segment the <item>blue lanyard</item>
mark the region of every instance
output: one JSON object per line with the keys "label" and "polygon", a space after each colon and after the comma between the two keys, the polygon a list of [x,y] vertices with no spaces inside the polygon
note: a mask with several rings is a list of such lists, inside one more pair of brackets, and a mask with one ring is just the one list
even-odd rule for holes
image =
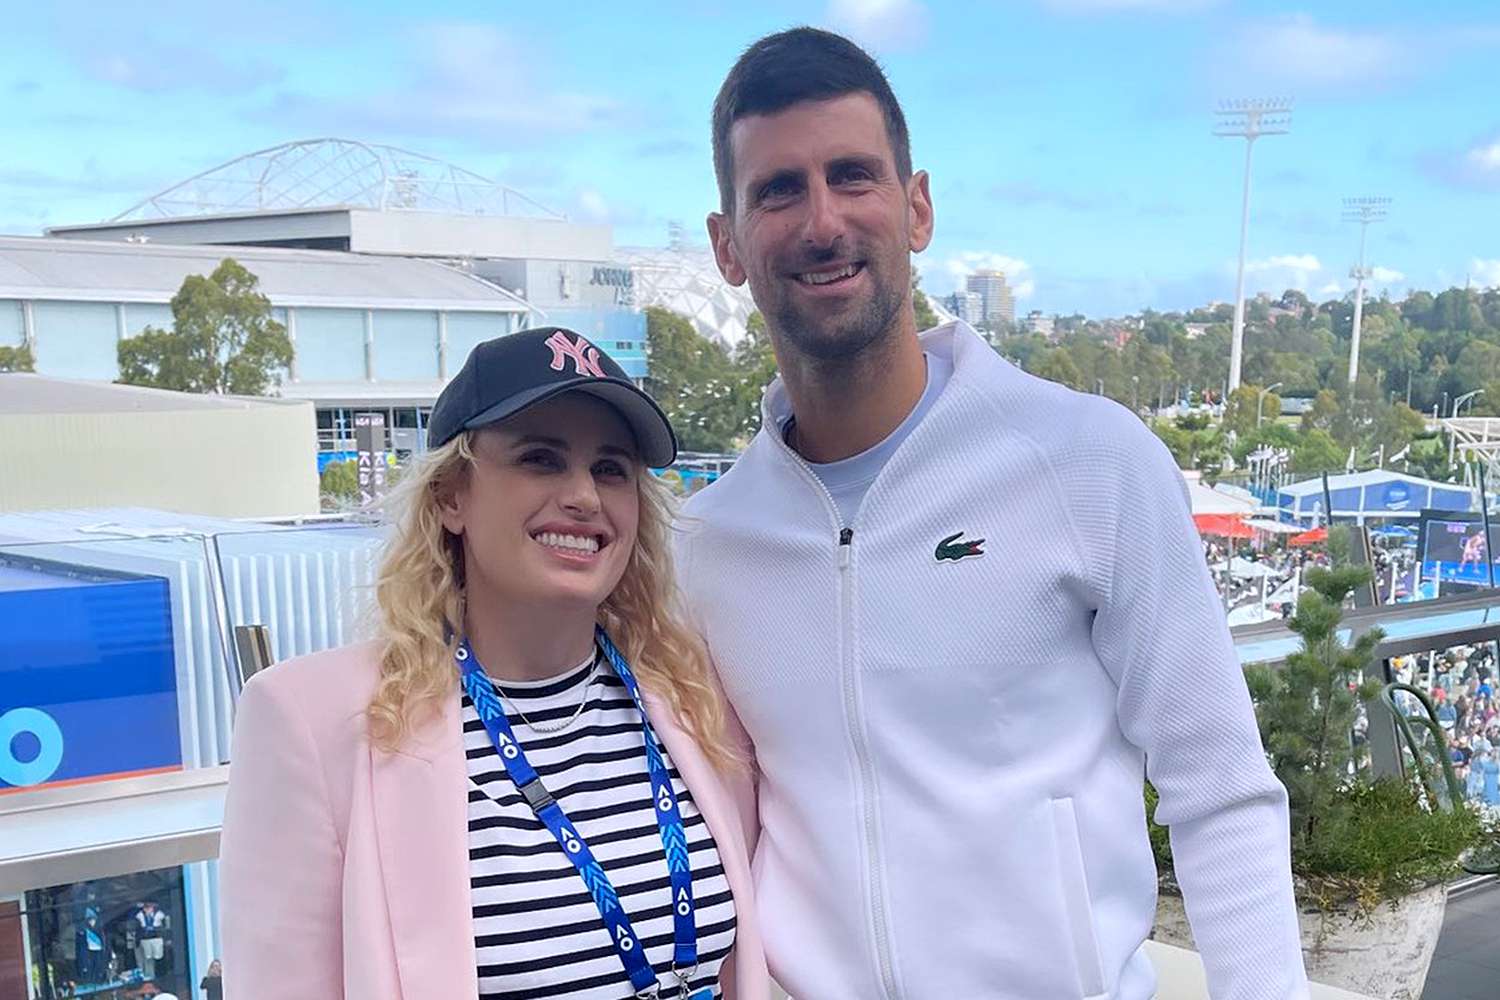
{"label": "blue lanyard", "polygon": [[[583,838],[548,791],[516,739],[493,684],[464,639],[455,652],[463,686],[493,742],[506,773],[578,871],[590,893],[638,997],[655,997],[659,990],[658,980],[618,899],[617,892]],[[697,968],[697,943],[691,875],[685,833],[670,777],[648,718],[638,682],[626,661],[601,627],[596,627],[596,640],[639,710],[658,827],[669,868],[672,890],[675,944],[672,971],[686,997],[688,981]]]}

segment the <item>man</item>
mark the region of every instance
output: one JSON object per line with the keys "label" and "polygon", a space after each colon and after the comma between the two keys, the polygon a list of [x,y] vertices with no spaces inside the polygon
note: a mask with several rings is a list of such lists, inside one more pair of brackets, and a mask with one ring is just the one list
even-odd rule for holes
{"label": "man", "polygon": [[781,374],[763,400],[763,428],[732,471],[690,502],[680,558],[683,587],[737,715],[754,743],[759,779],[758,912],[773,973],[797,1000],[932,998],[1150,998],[1155,976],[1141,946],[1153,923],[1156,875],[1145,823],[1142,780],[1149,774],[1161,796],[1156,818],[1171,827],[1176,870],[1216,1000],[1306,996],[1289,870],[1286,795],[1267,767],[1242,675],[1189,516],[1182,478],[1162,445],[1123,408],[1020,373],[962,324],[916,333],[909,256],[929,244],[934,217],[927,174],[912,171],[904,116],[877,65],[847,39],[805,27],[761,39],[730,70],[713,108],[714,156],[722,207],[707,220],[719,268],[732,285],[747,283],[767,323]]}
{"label": "man", "polygon": [[135,914],[137,943],[136,947],[139,966],[147,980],[155,977],[155,964],[164,958],[164,940],[168,922],[166,913],[159,909],[154,901],[144,901]]}

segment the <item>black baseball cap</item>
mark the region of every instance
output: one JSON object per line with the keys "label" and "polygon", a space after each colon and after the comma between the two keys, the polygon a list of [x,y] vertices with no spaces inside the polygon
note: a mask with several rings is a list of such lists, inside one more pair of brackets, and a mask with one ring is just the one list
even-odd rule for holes
{"label": "black baseball cap", "polygon": [[644,464],[655,469],[672,465],[678,448],[671,425],[657,404],[633,382],[617,362],[581,335],[559,327],[542,327],[504,335],[478,344],[436,400],[428,424],[428,448],[439,448],[465,430],[478,428],[511,417],[525,408],[570,391],[586,392],[613,406],[632,429]]}

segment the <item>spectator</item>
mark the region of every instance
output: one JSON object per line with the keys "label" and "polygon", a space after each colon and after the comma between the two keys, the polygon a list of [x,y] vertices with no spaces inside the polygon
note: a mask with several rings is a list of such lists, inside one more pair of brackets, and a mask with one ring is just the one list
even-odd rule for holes
{"label": "spectator", "polygon": [[1482,801],[1488,806],[1500,806],[1500,762],[1496,762],[1496,754],[1494,750],[1490,750],[1483,757],[1479,766],[1482,771]]}
{"label": "spectator", "polygon": [[206,1000],[223,1000],[222,967],[220,960],[214,959],[211,963],[204,978],[200,984],[200,990],[206,994]]}

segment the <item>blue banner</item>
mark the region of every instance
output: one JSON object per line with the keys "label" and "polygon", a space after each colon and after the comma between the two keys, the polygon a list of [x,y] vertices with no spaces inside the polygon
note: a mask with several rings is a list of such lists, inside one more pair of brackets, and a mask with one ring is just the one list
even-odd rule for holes
{"label": "blue banner", "polygon": [[0,790],[180,768],[182,760],[169,590],[166,579],[147,576],[104,577],[86,569],[73,574],[60,567],[0,563]]}

